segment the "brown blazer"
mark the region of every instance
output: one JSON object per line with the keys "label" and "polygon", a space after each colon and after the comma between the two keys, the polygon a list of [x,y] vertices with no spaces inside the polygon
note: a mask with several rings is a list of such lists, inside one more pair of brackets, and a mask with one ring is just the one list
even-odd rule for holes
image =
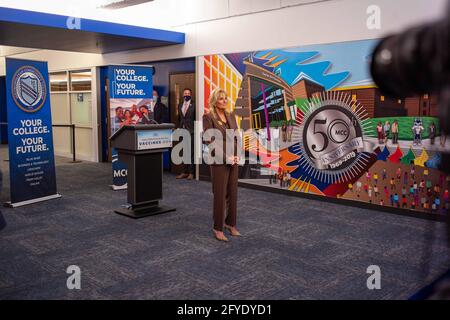
{"label": "brown blazer", "polygon": [[[231,156],[236,156],[237,154],[238,142],[235,136],[234,142],[233,153],[229,152],[227,155],[226,145],[227,137],[230,141],[233,136],[231,132],[227,132],[227,129],[232,129],[236,130],[238,127],[236,119],[236,116],[234,112],[225,112],[226,118],[230,128],[227,127],[227,124],[222,122],[218,116],[216,117],[210,112],[203,116],[203,130],[205,131],[209,129],[217,129],[221,131],[223,139],[222,150],[217,150],[217,147],[211,155],[214,157],[217,152],[220,152],[223,160],[223,164],[227,164],[227,158]],[[208,144],[214,141],[204,141]],[[220,163],[215,163],[212,165],[220,165]]]}

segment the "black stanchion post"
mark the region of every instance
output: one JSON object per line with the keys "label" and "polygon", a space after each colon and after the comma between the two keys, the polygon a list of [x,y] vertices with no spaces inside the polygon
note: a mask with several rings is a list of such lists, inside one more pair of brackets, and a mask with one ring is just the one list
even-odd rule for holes
{"label": "black stanchion post", "polygon": [[6,222],[0,210],[0,231],[6,227]]}
{"label": "black stanchion post", "polygon": [[75,129],[75,125],[73,124],[68,124],[64,125],[58,124],[52,124],[53,127],[60,127],[67,128],[71,128],[72,147],[72,161],[69,162],[74,163],[78,163],[83,161],[77,160],[76,159],[76,150]]}
{"label": "black stanchion post", "polygon": [[73,124],[71,125],[72,133],[72,150],[73,158],[72,163],[77,163],[81,162],[80,160],[76,160],[76,148],[75,131],[75,124]]}
{"label": "black stanchion post", "polygon": [[72,148],[73,158],[73,162],[76,162],[76,153],[75,149],[76,151],[75,144],[75,125],[73,124],[71,125],[72,133]]}

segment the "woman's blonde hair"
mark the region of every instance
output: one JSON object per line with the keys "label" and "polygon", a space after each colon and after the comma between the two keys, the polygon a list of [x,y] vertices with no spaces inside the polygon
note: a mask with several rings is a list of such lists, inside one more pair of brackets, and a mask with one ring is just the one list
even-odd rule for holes
{"label": "woman's blonde hair", "polygon": [[227,93],[225,90],[218,88],[211,93],[208,102],[208,107],[210,112],[215,116],[216,116],[216,105],[219,98],[222,94],[226,96],[224,97],[228,97]]}

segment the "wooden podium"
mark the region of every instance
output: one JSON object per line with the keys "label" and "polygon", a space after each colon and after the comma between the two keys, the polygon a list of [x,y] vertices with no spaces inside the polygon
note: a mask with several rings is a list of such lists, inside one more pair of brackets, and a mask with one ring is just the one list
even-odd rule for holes
{"label": "wooden podium", "polygon": [[127,182],[128,208],[115,209],[116,213],[133,218],[139,218],[177,210],[171,207],[160,206],[158,201],[162,199],[162,178],[163,172],[162,153],[172,146],[172,134],[173,124],[150,124],[148,125],[125,125],[122,127],[110,137],[111,144],[117,151],[119,160],[127,165]]}

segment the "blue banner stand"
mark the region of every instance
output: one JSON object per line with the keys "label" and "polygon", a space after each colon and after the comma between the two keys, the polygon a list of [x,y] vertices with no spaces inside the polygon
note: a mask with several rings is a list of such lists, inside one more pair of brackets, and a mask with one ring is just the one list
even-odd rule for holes
{"label": "blue banner stand", "polygon": [[9,163],[11,201],[5,203],[5,206],[13,208],[62,197],[57,191],[51,115],[49,78],[47,62],[10,58],[6,58],[6,84],[8,127]]}
{"label": "blue banner stand", "polygon": [[[110,101],[123,101],[123,103],[119,103],[121,108],[126,112],[130,110],[133,105],[135,106],[143,101],[153,99],[153,67],[146,65],[122,65],[111,65],[107,66],[108,94],[108,98],[107,107],[110,111],[110,115],[109,120],[111,128],[110,134],[113,135],[121,126],[120,118],[116,118],[114,107]],[[113,177],[111,186],[114,191],[128,189],[127,176],[127,166],[119,160],[118,154],[115,148],[111,148],[112,170]]]}

